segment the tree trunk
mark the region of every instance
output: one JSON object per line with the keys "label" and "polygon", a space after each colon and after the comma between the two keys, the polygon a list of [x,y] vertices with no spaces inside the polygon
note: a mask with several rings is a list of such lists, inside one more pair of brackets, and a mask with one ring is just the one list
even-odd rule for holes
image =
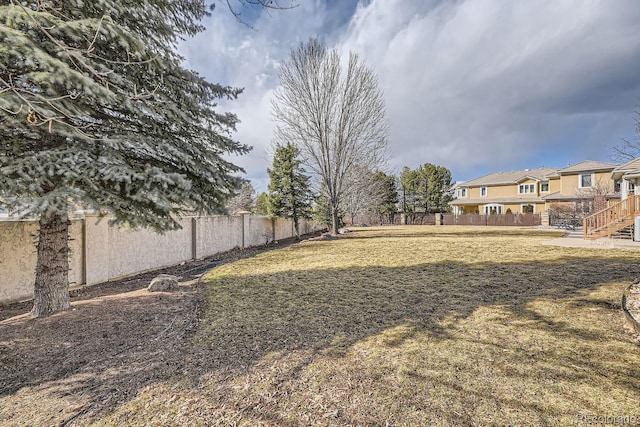
{"label": "tree trunk", "polygon": [[68,288],[68,255],[69,251],[68,244],[68,234],[69,222],[67,214],[64,214],[55,214],[41,217],[39,222],[40,228],[37,249],[37,264],[34,288],[34,303],[31,314],[38,317],[70,309],[70,300]]}
{"label": "tree trunk", "polygon": [[296,217],[295,216],[293,220],[294,222],[294,226],[296,238],[298,240],[300,240],[299,223],[299,219]]}
{"label": "tree trunk", "polygon": [[275,243],[276,241],[276,218],[271,218],[272,234],[272,243]]}
{"label": "tree trunk", "polygon": [[332,208],[332,229],[331,233],[335,235],[339,234],[338,233],[339,220],[338,219],[338,211],[336,208]]}

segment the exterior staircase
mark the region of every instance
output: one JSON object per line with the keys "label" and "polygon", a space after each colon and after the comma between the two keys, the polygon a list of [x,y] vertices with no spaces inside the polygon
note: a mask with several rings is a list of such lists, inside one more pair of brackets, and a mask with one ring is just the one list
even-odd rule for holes
{"label": "exterior staircase", "polygon": [[634,234],[634,226],[633,224],[629,226],[621,229],[613,233],[612,232],[611,238],[614,239],[629,240],[633,240]]}
{"label": "exterior staircase", "polygon": [[621,201],[607,208],[597,212],[583,219],[583,239],[596,239],[604,237],[610,238],[615,234],[620,237],[624,234],[632,239],[633,233],[623,232],[633,226],[635,216],[640,214],[640,195],[631,195],[626,199]]}

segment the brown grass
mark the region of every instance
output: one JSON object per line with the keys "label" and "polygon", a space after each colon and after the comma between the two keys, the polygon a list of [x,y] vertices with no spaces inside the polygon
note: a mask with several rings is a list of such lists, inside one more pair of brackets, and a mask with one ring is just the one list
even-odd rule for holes
{"label": "brown grass", "polygon": [[640,383],[640,351],[623,325],[619,299],[630,280],[640,276],[640,251],[561,248],[540,245],[554,235],[528,230],[494,228],[413,226],[359,229],[339,239],[310,241],[222,266],[207,275],[208,307],[196,331],[184,345],[184,359],[170,378],[146,385],[127,403],[116,408],[99,425],[438,425],[574,425],[578,414],[640,417],[637,400]]}

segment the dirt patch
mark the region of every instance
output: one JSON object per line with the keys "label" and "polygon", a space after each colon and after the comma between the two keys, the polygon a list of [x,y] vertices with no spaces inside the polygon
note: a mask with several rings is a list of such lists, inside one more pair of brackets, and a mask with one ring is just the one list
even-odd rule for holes
{"label": "dirt patch", "polygon": [[[0,425],[86,425],[99,419],[104,412],[128,400],[147,384],[165,379],[179,372],[185,364],[184,339],[196,325],[204,297],[198,278],[204,273],[219,265],[255,255],[261,252],[290,245],[293,241],[289,240],[266,246],[226,252],[216,256],[142,274],[124,279],[87,287],[71,292],[72,310],[33,320],[29,315],[32,303],[26,302],[0,307]],[[150,293],[146,289],[151,279],[161,273],[176,275],[180,281],[180,291]],[[38,407],[46,407],[47,411],[37,411]]]}

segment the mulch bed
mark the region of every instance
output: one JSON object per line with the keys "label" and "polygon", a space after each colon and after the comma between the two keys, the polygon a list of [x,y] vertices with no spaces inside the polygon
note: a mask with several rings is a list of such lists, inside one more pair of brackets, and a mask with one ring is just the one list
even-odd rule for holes
{"label": "mulch bed", "polygon": [[[0,307],[0,425],[85,425],[97,420],[111,408],[129,399],[145,385],[175,375],[185,363],[185,339],[197,324],[206,293],[197,280],[201,275],[219,265],[255,255],[261,252],[289,245],[295,241],[291,239],[266,246],[226,252],[212,257],[76,290],[71,293],[72,310],[37,319],[29,317],[32,302],[24,302]],[[178,292],[148,292],[146,288],[153,277],[161,273],[178,275],[181,286]],[[60,407],[57,413],[39,414],[37,409],[40,405],[50,408]]]}

